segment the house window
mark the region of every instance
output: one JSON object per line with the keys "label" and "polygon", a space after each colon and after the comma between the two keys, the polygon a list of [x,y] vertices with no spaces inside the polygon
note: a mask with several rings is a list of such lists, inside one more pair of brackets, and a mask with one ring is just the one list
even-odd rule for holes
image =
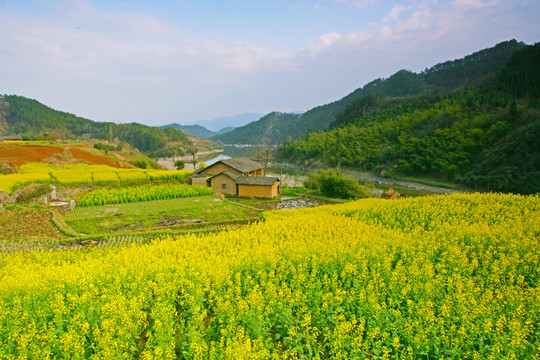
{"label": "house window", "polygon": [[226,182],[225,184],[224,182],[221,187],[222,187],[222,190],[226,190],[227,186]]}

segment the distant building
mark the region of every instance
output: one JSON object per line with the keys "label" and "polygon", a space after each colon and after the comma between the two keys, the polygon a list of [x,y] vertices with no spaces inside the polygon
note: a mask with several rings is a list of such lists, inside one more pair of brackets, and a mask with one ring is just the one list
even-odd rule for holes
{"label": "distant building", "polygon": [[21,136],[17,135],[12,135],[6,136],[8,135],[2,135],[1,137],[0,135],[0,140],[7,141],[21,141],[24,139]]}
{"label": "distant building", "polygon": [[212,188],[217,193],[232,195],[268,198],[272,198],[281,194],[281,185],[278,177],[263,177],[263,166],[256,162],[245,158],[234,158],[221,160],[207,167],[196,170],[193,175],[193,185],[205,185]]}

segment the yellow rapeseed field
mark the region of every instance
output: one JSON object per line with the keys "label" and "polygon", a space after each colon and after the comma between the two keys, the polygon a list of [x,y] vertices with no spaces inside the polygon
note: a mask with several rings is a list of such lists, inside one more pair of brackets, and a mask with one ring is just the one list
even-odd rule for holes
{"label": "yellow rapeseed field", "polygon": [[0,256],[0,359],[302,359],[540,359],[540,198],[497,194],[461,194],[390,201],[371,199],[318,208],[267,213],[264,221],[243,228],[212,235],[182,237],[116,248],[75,251],[42,251]]}
{"label": "yellow rapeseed field", "polygon": [[110,167],[105,165],[93,165],[81,163],[73,165],[66,165],[56,166],[44,163],[28,163],[21,166],[17,174],[0,175],[0,190],[10,194],[20,187],[35,183],[51,183],[69,186],[70,185],[93,184],[117,184],[123,182],[182,179],[190,175],[193,171],[185,170],[177,170],[171,171],[165,170],[127,169]]}

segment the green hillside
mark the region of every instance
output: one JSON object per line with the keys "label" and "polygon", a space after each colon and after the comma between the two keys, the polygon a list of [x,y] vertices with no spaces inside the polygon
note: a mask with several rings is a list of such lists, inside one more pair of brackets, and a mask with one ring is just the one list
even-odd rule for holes
{"label": "green hillside", "polygon": [[187,147],[192,145],[186,134],[178,130],[171,128],[162,129],[134,123],[130,124],[118,124],[107,122],[97,122],[65,112],[55,110],[42,104],[35,100],[15,95],[4,95],[1,100],[4,112],[0,135],[19,135],[28,140],[53,138],[72,139],[96,139],[112,141],[116,139],[127,143],[147,153],[161,150],[168,147],[168,143],[173,142]]}
{"label": "green hillside", "polygon": [[389,174],[410,175],[453,180],[469,187],[478,189],[522,193],[535,193],[540,191],[540,80],[540,43],[522,49],[515,53],[506,66],[495,75],[487,78],[477,86],[471,86],[450,92],[436,91],[413,97],[398,98],[377,94],[362,97],[348,105],[331,126],[331,131],[309,134],[300,139],[287,143],[279,148],[279,158],[299,162],[322,161],[331,166],[339,165],[359,169],[379,172],[383,170]]}
{"label": "green hillside", "polygon": [[160,126],[161,129],[172,128],[179,130],[185,133],[190,136],[194,136],[196,137],[208,139],[218,134],[218,133],[212,131],[200,125],[194,124],[196,125],[182,125],[176,123]]}
{"label": "green hillside", "polygon": [[259,120],[237,128],[232,131],[212,137],[212,141],[220,141],[226,144],[265,144],[269,143],[274,144],[284,141],[291,135],[289,130],[292,125],[301,115],[296,114],[276,112],[272,112]]}
{"label": "green hillside", "polygon": [[492,76],[499,70],[503,68],[514,53],[526,45],[513,39],[477,52],[463,58],[438,64],[418,74],[405,70],[401,70],[386,79],[377,79],[356,90],[339,100],[328,104],[316,107],[291,120],[289,114],[281,114],[283,119],[277,121],[275,113],[273,113],[274,122],[260,120],[249,124],[224,135],[212,137],[216,140],[220,140],[226,143],[234,143],[257,144],[261,142],[263,137],[270,140],[272,144],[278,144],[286,139],[300,137],[309,132],[317,132],[327,129],[346,108],[350,104],[367,96],[378,95],[385,97],[400,99],[404,97],[412,97],[436,91],[445,91],[458,89],[480,82],[487,77]]}

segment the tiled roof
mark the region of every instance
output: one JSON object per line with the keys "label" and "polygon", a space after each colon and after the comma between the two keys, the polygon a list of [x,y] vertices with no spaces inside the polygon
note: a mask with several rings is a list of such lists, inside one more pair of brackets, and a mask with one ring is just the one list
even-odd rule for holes
{"label": "tiled roof", "polygon": [[225,159],[220,161],[220,162],[233,168],[243,173],[257,170],[262,169],[263,166],[256,162],[246,158],[232,158],[230,159]]}
{"label": "tiled roof", "polygon": [[215,163],[204,168],[200,168],[195,171],[192,175],[196,175],[204,170],[208,169],[217,164],[221,163],[226,165],[242,173],[254,171],[261,169],[263,166],[256,162],[246,158],[233,158],[221,160]]}
{"label": "tiled roof", "polygon": [[224,171],[210,177],[210,179],[211,179],[219,175],[224,175],[228,176],[234,180],[238,180],[237,179],[239,176],[233,173],[228,171]]}
{"label": "tiled roof", "polygon": [[236,180],[237,184],[240,185],[262,185],[271,186],[275,184],[275,182],[279,180],[277,177],[264,177],[254,176],[250,177],[246,176],[238,176]]}

